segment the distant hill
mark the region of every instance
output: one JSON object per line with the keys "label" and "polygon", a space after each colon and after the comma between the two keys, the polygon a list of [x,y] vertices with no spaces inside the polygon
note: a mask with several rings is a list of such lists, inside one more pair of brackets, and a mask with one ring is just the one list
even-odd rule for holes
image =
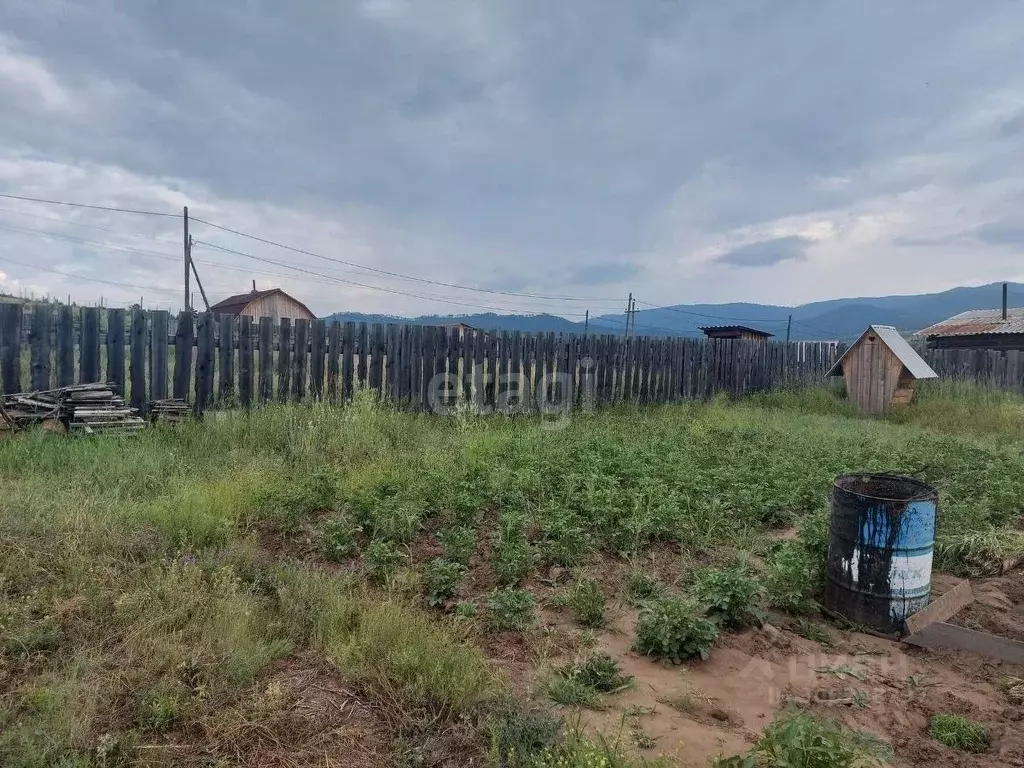
{"label": "distant hill", "polygon": [[[827,300],[792,307],[744,303],[679,305],[638,310],[635,321],[637,334],[701,336],[700,326],[742,324],[768,331],[781,338],[785,338],[788,315],[793,314],[792,339],[853,339],[870,323],[893,325],[905,333],[913,332],[964,311],[975,309],[999,308],[1001,301],[1001,283],[975,287],[960,287],[939,293],[901,296],[862,297]],[[337,313],[328,317],[327,321],[406,322],[428,325],[464,323],[476,328],[495,330],[582,332],[584,325],[553,315],[500,315],[491,313],[470,315],[424,316],[410,319],[390,316],[353,313]],[[589,326],[592,333],[621,333],[623,329],[623,313],[593,317]],[[1009,306],[1024,307],[1024,284],[1010,283],[1009,288]]]}

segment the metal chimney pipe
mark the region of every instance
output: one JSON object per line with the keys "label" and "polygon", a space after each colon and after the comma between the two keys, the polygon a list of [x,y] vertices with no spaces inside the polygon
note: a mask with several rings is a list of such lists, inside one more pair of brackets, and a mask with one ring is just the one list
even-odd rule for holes
{"label": "metal chimney pipe", "polygon": [[1003,321],[1007,320],[1008,308],[1008,283],[1004,282],[1002,286],[1002,319]]}
{"label": "metal chimney pipe", "polygon": [[[254,294],[257,290],[256,287],[256,283],[255,279],[253,279],[252,284],[252,291]],[[1004,319],[1005,317],[1005,311],[1004,313]]]}

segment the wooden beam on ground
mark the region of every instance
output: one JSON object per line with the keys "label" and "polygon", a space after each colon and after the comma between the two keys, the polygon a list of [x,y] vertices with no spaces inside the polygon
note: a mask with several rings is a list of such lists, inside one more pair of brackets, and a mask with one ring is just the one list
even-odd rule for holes
{"label": "wooden beam on ground", "polygon": [[911,635],[918,633],[933,623],[948,620],[975,600],[969,580],[965,580],[928,605],[908,618],[906,622],[907,633]]}
{"label": "wooden beam on ground", "polygon": [[1024,642],[941,622],[933,622],[921,631],[904,639],[907,644],[934,650],[942,649],[967,651],[1014,664],[1024,664]]}

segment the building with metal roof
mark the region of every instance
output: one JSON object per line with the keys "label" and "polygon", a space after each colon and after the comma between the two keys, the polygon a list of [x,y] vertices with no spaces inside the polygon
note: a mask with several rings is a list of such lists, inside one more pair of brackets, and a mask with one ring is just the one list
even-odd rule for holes
{"label": "building with metal roof", "polygon": [[239,316],[246,315],[254,318],[269,317],[278,320],[282,318],[312,320],[317,318],[312,311],[304,304],[279,288],[273,288],[266,290],[258,290],[254,289],[250,292],[231,296],[210,307],[212,313]]}
{"label": "building with metal roof", "polygon": [[775,335],[774,334],[747,326],[739,325],[725,325],[721,326],[709,326],[698,328],[703,331],[706,337],[714,339],[736,339],[763,342]]}
{"label": "building with metal roof", "polygon": [[966,311],[917,332],[915,336],[925,339],[930,347],[940,349],[981,349],[1024,350],[1024,308],[1008,308],[1004,310],[996,309]]}
{"label": "building with metal roof", "polygon": [[828,376],[843,375],[846,384],[847,396],[863,413],[881,414],[892,404],[910,404],[917,380],[938,378],[936,374],[928,364],[910,345],[894,326],[872,325],[843,354],[828,372]]}

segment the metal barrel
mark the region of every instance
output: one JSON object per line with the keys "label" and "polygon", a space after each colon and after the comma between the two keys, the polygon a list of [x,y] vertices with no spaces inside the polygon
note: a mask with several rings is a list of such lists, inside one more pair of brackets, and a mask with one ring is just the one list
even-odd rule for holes
{"label": "metal barrel", "polygon": [[938,494],[935,488],[914,478],[879,474],[856,474],[837,477],[832,492],[829,549],[826,577],[824,607],[854,623],[888,634],[903,634],[907,617],[929,604]]}

